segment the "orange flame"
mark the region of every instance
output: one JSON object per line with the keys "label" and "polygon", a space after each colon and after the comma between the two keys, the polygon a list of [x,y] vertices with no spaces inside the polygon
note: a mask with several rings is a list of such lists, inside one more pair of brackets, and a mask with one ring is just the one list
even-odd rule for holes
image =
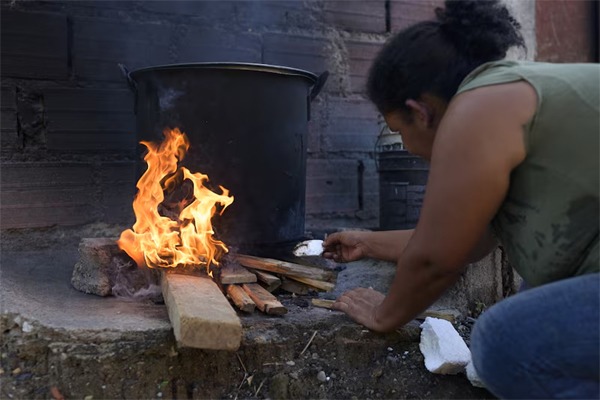
{"label": "orange flame", "polygon": [[[228,250],[224,243],[214,238],[211,220],[217,209],[217,203],[222,207],[220,213],[235,200],[226,188],[219,186],[223,194],[217,194],[204,186],[209,176],[199,173],[191,173],[187,168],[178,166],[189,148],[189,141],[186,135],[178,129],[164,131],[165,140],[161,143],[141,142],[148,150],[144,158],[148,167],[136,185],[138,191],[133,202],[133,207],[136,219],[133,229],[123,231],[118,242],[119,247],[135,260],[139,267],[146,265],[150,268],[205,265],[208,272],[211,264],[218,265],[218,258]],[[168,197],[175,198],[174,201],[165,200],[165,192]]]}

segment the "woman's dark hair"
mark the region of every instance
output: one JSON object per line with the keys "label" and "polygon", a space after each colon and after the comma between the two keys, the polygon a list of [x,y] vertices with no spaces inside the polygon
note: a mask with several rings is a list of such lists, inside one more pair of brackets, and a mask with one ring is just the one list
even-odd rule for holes
{"label": "woman's dark hair", "polygon": [[438,96],[447,101],[454,95],[463,79],[474,69],[484,63],[503,59],[508,49],[513,46],[525,47],[520,31],[520,25],[510,14],[506,6],[496,0],[446,0],[444,8],[436,8],[436,20],[420,22],[400,32],[387,43],[376,58],[370,70],[367,87],[369,97],[383,114],[396,110],[406,110],[405,103],[407,99],[417,99],[423,93],[427,92]]}

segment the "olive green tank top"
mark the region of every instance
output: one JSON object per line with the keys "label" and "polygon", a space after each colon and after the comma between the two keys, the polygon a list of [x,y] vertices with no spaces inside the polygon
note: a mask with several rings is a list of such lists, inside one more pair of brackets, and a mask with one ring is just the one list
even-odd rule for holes
{"label": "olive green tank top", "polygon": [[482,65],[468,75],[461,84],[457,94],[480,87],[524,80],[537,91],[538,102],[534,117],[524,128],[524,137],[527,154],[525,159],[511,174],[509,191],[492,224],[495,233],[504,248],[509,261],[528,284],[534,286],[570,277],[599,271],[599,204],[600,64],[556,64],[531,62],[499,61]]}

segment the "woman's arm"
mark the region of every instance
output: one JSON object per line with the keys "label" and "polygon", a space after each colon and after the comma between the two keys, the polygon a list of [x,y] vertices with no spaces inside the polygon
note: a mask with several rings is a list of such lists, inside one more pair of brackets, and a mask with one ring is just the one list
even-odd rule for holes
{"label": "woman's arm", "polygon": [[534,114],[536,105],[535,91],[526,83],[518,82],[509,84],[485,87],[461,94],[450,104],[436,134],[426,195],[417,227],[398,262],[396,274],[388,294],[383,300],[367,289],[351,291],[341,296],[333,307],[346,312],[356,321],[376,331],[390,331],[406,323],[434,302],[449,287],[456,281],[504,199],[509,187],[511,172],[526,156],[523,138],[523,127]]}
{"label": "woman's arm", "polygon": [[346,231],[333,233],[326,238],[324,242],[324,257],[333,259],[337,262],[347,262],[354,261],[364,258],[373,258],[393,262],[397,262],[399,258],[415,230],[409,230],[381,231],[378,232],[364,231]]}

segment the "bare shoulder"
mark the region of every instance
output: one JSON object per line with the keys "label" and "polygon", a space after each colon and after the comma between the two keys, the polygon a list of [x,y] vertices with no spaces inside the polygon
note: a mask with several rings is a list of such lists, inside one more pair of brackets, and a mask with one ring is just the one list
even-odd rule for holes
{"label": "bare shoulder", "polygon": [[443,150],[451,140],[455,144],[467,145],[489,154],[495,153],[497,157],[504,157],[507,163],[513,168],[522,161],[526,155],[526,150],[524,140],[524,126],[534,117],[537,107],[537,95],[535,89],[528,83],[524,81],[518,81],[509,83],[486,86],[474,89],[455,96],[450,103],[440,126],[437,144],[438,150]]}

